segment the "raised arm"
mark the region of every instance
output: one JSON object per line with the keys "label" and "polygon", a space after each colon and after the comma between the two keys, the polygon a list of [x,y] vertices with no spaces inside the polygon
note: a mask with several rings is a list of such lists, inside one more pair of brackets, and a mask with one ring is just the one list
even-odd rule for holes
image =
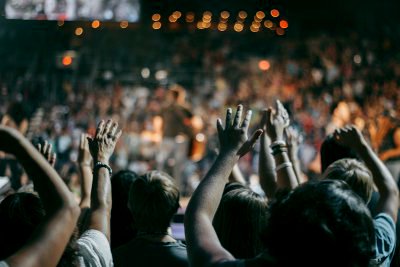
{"label": "raised arm", "polygon": [[81,175],[80,179],[81,191],[81,200],[79,205],[81,208],[90,208],[91,191],[93,179],[92,168],[92,157],[89,150],[89,146],[87,137],[87,134],[82,133],[80,137],[79,149],[78,154],[78,161],[77,161]]}
{"label": "raised arm", "polygon": [[[80,211],[72,195],[65,184],[53,168],[34,146],[19,133],[16,131],[6,127],[0,127],[0,149],[8,153],[15,155],[33,181],[36,191],[38,192],[46,212],[45,218],[43,222],[37,229],[28,243],[17,252],[5,261],[12,267],[17,266],[35,267],[50,266],[56,266],[61,257],[75,227]],[[45,151],[51,151],[47,145]]]}
{"label": "raised arm", "polygon": [[288,154],[287,144],[284,140],[284,131],[289,125],[289,118],[287,112],[281,103],[277,100],[276,107],[276,111],[271,108],[267,109],[267,119],[266,123],[267,125],[266,129],[267,133],[271,140],[271,145],[272,153],[274,157],[276,166],[275,170],[277,175],[277,189],[293,189],[298,186],[298,181]]}
{"label": "raised arm", "polygon": [[277,188],[277,179],[275,169],[275,161],[272,155],[270,150],[271,140],[268,135],[266,130],[268,117],[268,111],[264,109],[260,125],[263,130],[263,133],[260,138],[260,144],[259,167],[259,175],[260,183],[261,187],[269,199],[273,198]]}
{"label": "raised arm", "polygon": [[217,126],[221,149],[213,165],[201,182],[192,197],[187,208],[185,216],[185,229],[187,244],[188,255],[191,266],[208,266],[214,263],[225,260],[234,260],[233,256],[221,246],[212,224],[212,221],[222,196],[224,187],[233,168],[238,161],[240,157],[250,151],[261,134],[263,130],[257,130],[248,140],[247,132],[251,117],[251,111],[248,111],[245,118],[241,124],[241,119],[243,107],[239,104],[235,117],[232,122],[232,112],[229,108],[227,112],[225,129],[222,125],[221,120],[217,120]]}
{"label": "raised arm", "polygon": [[302,142],[302,137],[299,132],[295,129],[289,126],[285,131],[287,138],[288,151],[289,157],[293,165],[293,168],[297,178],[298,183],[300,184],[306,182],[305,175],[302,171],[301,169],[300,162],[298,155],[299,150],[299,146]]}
{"label": "raised arm", "polygon": [[396,223],[399,201],[399,192],[396,184],[391,174],[384,164],[374,152],[362,135],[354,126],[348,126],[348,127],[337,129],[334,133],[335,140],[340,144],[354,149],[372,173],[374,182],[378,189],[380,197],[377,207],[377,213],[385,213],[392,217]]}
{"label": "raised arm", "polygon": [[91,192],[91,214],[89,220],[89,229],[97,230],[101,232],[110,240],[110,217],[112,204],[111,193],[111,184],[110,180],[111,176],[111,169],[109,166],[109,160],[115,148],[117,142],[123,131],[118,130],[118,123],[108,120],[107,122],[101,121],[96,130],[95,138],[88,138],[89,144],[90,152],[94,161],[93,178],[93,182]]}

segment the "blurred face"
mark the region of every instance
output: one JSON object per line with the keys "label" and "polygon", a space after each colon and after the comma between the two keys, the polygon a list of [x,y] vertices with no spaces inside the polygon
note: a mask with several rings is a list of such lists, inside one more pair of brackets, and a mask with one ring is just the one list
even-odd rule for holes
{"label": "blurred face", "polygon": [[340,102],[335,110],[334,114],[345,123],[350,121],[350,109],[347,103],[343,102]]}

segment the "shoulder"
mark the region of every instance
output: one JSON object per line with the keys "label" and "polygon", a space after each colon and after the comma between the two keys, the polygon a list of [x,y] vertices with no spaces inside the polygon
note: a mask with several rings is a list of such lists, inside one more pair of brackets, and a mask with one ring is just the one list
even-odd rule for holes
{"label": "shoulder", "polygon": [[110,245],[105,235],[99,231],[95,230],[86,230],[82,235],[77,241],[78,249],[78,255],[82,263],[83,260],[83,266],[113,266],[113,264]]}
{"label": "shoulder", "polygon": [[376,240],[375,249],[375,260],[379,262],[383,262],[392,256],[395,249],[396,243],[396,230],[395,223],[392,218],[388,215],[384,213],[380,213],[374,217],[374,224]]}

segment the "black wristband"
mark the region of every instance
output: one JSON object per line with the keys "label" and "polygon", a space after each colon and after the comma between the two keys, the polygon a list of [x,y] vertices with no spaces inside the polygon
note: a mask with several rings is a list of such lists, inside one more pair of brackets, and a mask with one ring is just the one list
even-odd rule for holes
{"label": "black wristband", "polygon": [[110,178],[112,175],[112,168],[107,164],[103,163],[99,161],[95,163],[93,169],[93,173],[94,173],[100,169],[101,168],[106,168],[109,172]]}

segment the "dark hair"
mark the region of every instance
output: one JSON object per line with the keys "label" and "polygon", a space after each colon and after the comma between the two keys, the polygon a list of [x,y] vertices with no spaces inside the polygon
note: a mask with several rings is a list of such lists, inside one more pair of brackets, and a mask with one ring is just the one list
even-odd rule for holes
{"label": "dark hair", "polygon": [[251,258],[257,256],[264,248],[260,238],[261,233],[265,226],[266,222],[267,200],[251,190],[251,189],[243,187],[231,190],[224,194],[213,221],[213,225],[220,241],[222,246],[230,252],[235,258]]}
{"label": "dark hair", "polygon": [[270,205],[268,222],[263,238],[269,254],[276,260],[277,266],[283,267],[296,266],[352,267],[359,266],[369,266],[369,261],[374,255],[374,249],[375,239],[373,222],[368,209],[363,202],[348,186],[344,181],[324,180],[317,182],[309,182],[300,186],[290,193],[283,195],[278,194],[276,200]]}
{"label": "dark hair", "polygon": [[158,171],[151,171],[135,180],[131,186],[129,194],[129,208],[132,213],[134,223],[138,230],[150,232],[161,232],[166,230],[169,226],[173,216],[177,211],[179,207],[179,198],[180,196],[178,188],[174,183],[171,177],[166,173]]}
{"label": "dark hair", "polygon": [[18,127],[25,119],[29,119],[28,112],[26,107],[27,106],[20,102],[14,102],[9,106],[7,111],[6,114],[8,114],[12,120],[14,120],[15,123]]}
{"label": "dark hair", "polygon": [[371,172],[369,170],[364,164],[354,159],[341,159],[331,164],[325,171],[323,175],[323,179],[340,180],[345,181],[355,193],[363,199],[365,203],[369,203],[373,193],[374,185]]}
{"label": "dark hair", "polygon": [[356,154],[353,150],[348,147],[343,146],[337,143],[334,138],[332,134],[331,134],[326,137],[321,146],[320,152],[321,156],[321,171],[324,172],[328,167],[330,165],[334,162],[341,159],[346,158],[353,158],[357,159],[357,155]]}
{"label": "dark hair", "polygon": [[16,193],[5,198],[0,204],[0,229],[1,233],[0,246],[0,259],[4,259],[10,256],[23,246],[31,236],[34,231],[44,218],[45,214],[41,201],[38,197],[30,193]]}
{"label": "dark hair", "polygon": [[[41,200],[35,195],[31,193],[15,193],[5,198],[0,204],[0,236],[2,237],[0,240],[0,260],[6,259],[17,251],[28,242],[33,233],[42,222],[45,216],[45,212]],[[77,235],[77,230],[71,237],[70,241],[63,254],[57,266],[61,267],[72,266],[78,266],[76,241]]]}
{"label": "dark hair", "polygon": [[113,175],[111,182],[112,184],[112,200],[113,206],[111,212],[111,249],[116,248],[126,243],[131,240],[136,236],[137,230],[133,226],[133,222],[132,215],[128,207],[128,200],[130,187],[135,180],[139,177],[136,173],[128,170],[123,170]]}

